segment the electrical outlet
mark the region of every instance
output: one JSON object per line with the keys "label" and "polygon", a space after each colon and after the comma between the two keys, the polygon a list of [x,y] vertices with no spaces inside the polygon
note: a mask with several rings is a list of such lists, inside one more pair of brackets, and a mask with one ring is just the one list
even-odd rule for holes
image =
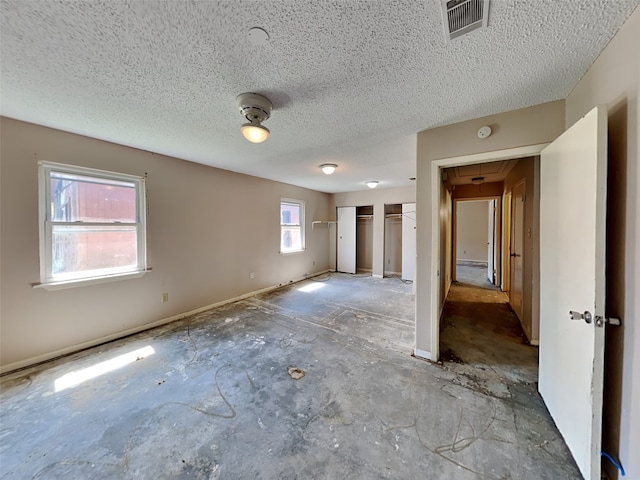
{"label": "electrical outlet", "polygon": [[255,277],[255,276],[254,272],[250,272],[249,277],[250,279],[254,279]]}
{"label": "electrical outlet", "polygon": [[314,267],[316,264],[316,263],[314,260],[312,264],[313,264]]}
{"label": "electrical outlet", "polygon": [[169,296],[168,298],[168,293],[162,293],[161,298],[162,303],[164,303],[168,302]]}

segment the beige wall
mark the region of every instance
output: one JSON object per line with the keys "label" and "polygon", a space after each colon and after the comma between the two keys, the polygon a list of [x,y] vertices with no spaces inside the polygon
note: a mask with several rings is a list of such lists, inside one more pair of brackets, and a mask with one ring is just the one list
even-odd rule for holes
{"label": "beige wall", "polygon": [[[6,370],[115,336],[179,314],[328,269],[329,255],[327,228],[312,230],[311,220],[330,218],[330,195],[226,171],[9,119],[2,117],[1,122],[1,332],[1,365]],[[139,175],[148,175],[148,255],[151,271],[142,278],[55,291],[31,288],[31,283],[39,281],[38,202],[38,163],[39,159]],[[306,207],[306,251],[299,254],[279,255],[279,202],[281,197],[304,200]],[[168,303],[160,303],[163,292],[170,294]],[[250,271],[255,273],[255,279],[249,279]]]}
{"label": "beige wall", "polygon": [[456,202],[456,258],[457,262],[465,262],[488,263],[488,249],[487,245],[488,237],[488,200],[480,201],[462,201]]}
{"label": "beige wall", "polygon": [[[432,285],[431,274],[432,252],[432,232],[431,163],[436,160],[551,142],[564,131],[564,101],[557,101],[425,131],[418,133],[417,160],[417,252],[416,293],[416,350],[430,353],[432,346],[432,303],[439,297],[431,292],[446,292],[446,280],[441,274],[439,284]],[[486,139],[478,139],[476,132],[482,125],[490,125],[494,133]],[[439,271],[444,272],[444,265],[439,265]]]}
{"label": "beige wall", "polygon": [[[607,327],[605,361],[605,404],[603,450],[620,458],[629,478],[640,478],[640,374],[640,220],[639,170],[640,108],[639,102],[640,90],[640,7],[632,15],[566,99],[566,127],[572,125],[596,105],[606,104],[608,111],[608,149],[607,266],[606,315],[622,318],[623,325],[619,328]],[[605,462],[611,476],[616,472]]]}
{"label": "beige wall", "polygon": [[[376,276],[384,276],[384,246],[385,204],[391,204],[414,203],[416,198],[415,187],[402,187],[382,189],[371,189],[352,192],[333,194],[333,207],[356,206],[366,206],[373,205],[373,238],[372,273]],[[335,218],[335,208],[333,208],[332,218]]]}

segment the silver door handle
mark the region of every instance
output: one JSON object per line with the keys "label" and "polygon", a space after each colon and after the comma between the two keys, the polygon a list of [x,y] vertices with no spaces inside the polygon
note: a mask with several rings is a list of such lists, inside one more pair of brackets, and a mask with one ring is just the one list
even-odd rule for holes
{"label": "silver door handle", "polygon": [[569,313],[571,320],[584,320],[587,324],[591,323],[593,319],[592,315],[588,310],[583,313],[578,312],[574,311],[570,311]]}

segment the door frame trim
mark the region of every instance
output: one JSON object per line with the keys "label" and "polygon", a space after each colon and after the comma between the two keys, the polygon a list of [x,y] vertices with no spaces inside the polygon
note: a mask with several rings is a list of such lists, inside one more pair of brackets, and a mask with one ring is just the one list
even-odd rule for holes
{"label": "door frame trim", "polygon": [[429,354],[429,359],[436,362],[439,357],[439,331],[441,310],[444,303],[440,304],[441,289],[439,272],[441,256],[439,212],[442,183],[441,178],[441,169],[470,164],[482,163],[540,155],[541,151],[550,143],[541,143],[532,145],[499,150],[439,159],[431,161],[431,263],[430,270],[431,287],[430,291],[431,299],[430,325],[431,329],[431,348]]}

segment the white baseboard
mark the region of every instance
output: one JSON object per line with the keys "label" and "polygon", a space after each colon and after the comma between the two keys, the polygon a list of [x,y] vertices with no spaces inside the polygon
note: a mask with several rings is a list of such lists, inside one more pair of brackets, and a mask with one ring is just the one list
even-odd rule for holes
{"label": "white baseboard", "polygon": [[376,274],[372,274],[372,277],[375,278],[384,278],[383,275]]}
{"label": "white baseboard", "polygon": [[431,352],[425,350],[417,349],[419,348],[414,348],[414,356],[431,361],[432,361],[432,359]]}
{"label": "white baseboard", "polygon": [[10,364],[0,366],[0,375],[19,370],[74,353],[131,335],[155,328],[211,309],[248,298],[260,294],[268,292],[289,284],[296,283],[309,278],[329,272],[329,269],[283,283],[267,287],[235,297],[214,303],[149,323],[126,330],[85,342]]}
{"label": "white baseboard", "polygon": [[531,345],[534,346],[539,346],[539,340],[537,339],[532,339],[530,342]]}

